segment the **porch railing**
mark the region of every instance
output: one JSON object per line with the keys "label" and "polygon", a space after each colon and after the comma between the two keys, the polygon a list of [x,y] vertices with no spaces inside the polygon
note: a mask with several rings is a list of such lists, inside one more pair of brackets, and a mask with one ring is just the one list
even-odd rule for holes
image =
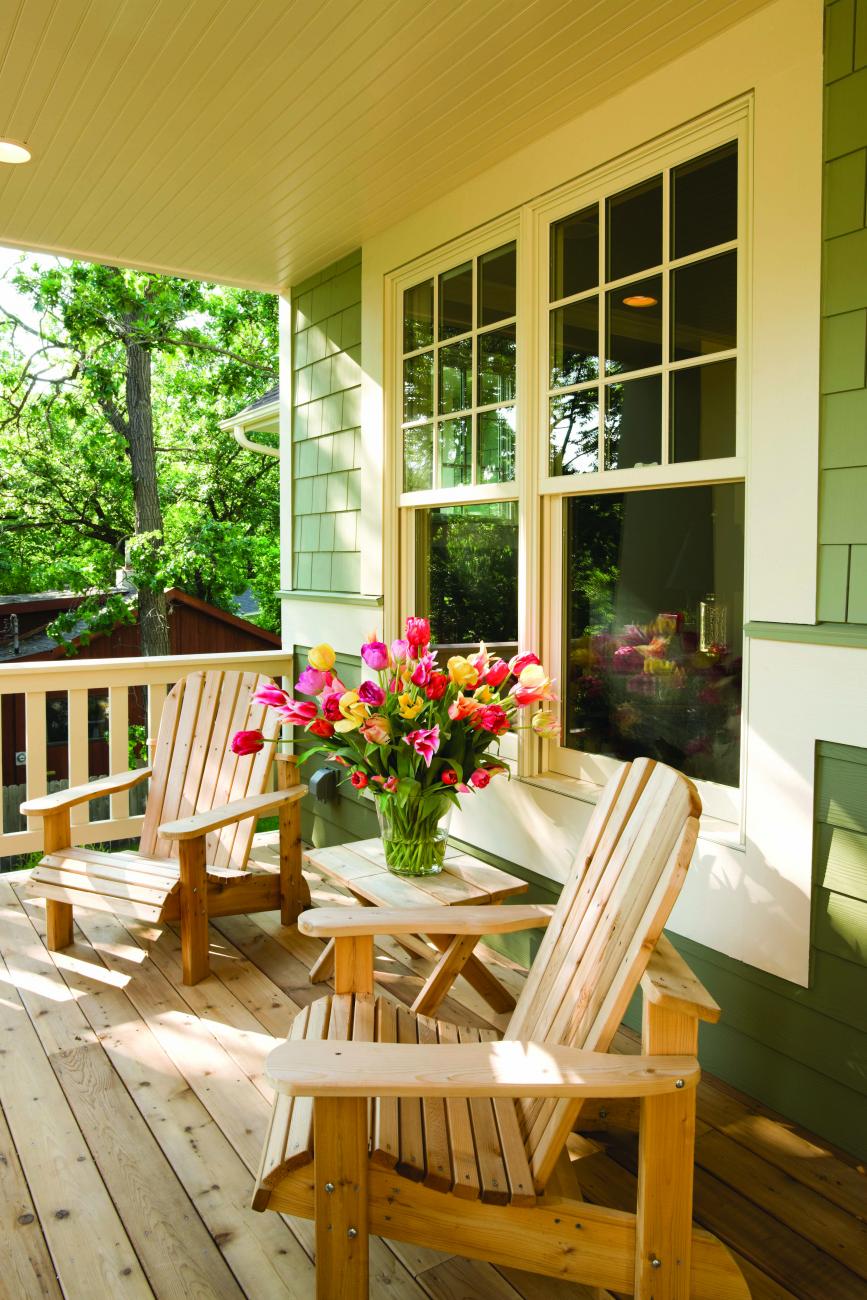
{"label": "porch railing", "polygon": [[[180,677],[198,669],[236,669],[261,672],[276,678],[292,676],[292,652],[278,651],[141,658],[73,660],[13,664],[0,667],[0,703],[6,696],[23,696],[26,767],[26,798],[35,798],[48,792],[49,781],[46,695],[56,692],[66,693],[68,786],[76,786],[112,772],[126,771],[129,766],[129,700],[131,687],[142,689],[146,695],[146,731],[148,739],[155,739],[168,690]],[[81,804],[71,810],[73,843],[78,844],[109,842],[138,836],[143,816],[130,814],[129,791],[111,795],[108,817],[91,821],[93,805]],[[90,772],[88,693],[94,691],[107,692],[107,773]],[[41,819],[29,818],[25,830],[7,828],[3,822],[3,802],[0,798],[0,859],[42,849]],[[4,752],[0,732],[0,755]]]}

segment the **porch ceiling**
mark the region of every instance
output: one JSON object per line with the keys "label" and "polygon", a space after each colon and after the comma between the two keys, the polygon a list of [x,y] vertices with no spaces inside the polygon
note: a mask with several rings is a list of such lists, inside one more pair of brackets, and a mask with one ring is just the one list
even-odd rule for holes
{"label": "porch ceiling", "polygon": [[0,7],[0,135],[26,141],[34,156],[28,166],[0,167],[0,242],[274,290],[330,262],[409,213],[599,100],[761,7],[764,0],[417,0],[184,0],[11,0]]}

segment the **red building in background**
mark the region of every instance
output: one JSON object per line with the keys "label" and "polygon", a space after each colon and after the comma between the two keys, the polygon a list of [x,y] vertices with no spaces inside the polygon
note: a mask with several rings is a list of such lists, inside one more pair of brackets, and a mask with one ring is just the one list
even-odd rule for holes
{"label": "red building in background", "polygon": [[[45,629],[61,614],[75,609],[83,597],[69,592],[48,592],[0,596],[0,674],[4,665],[35,661],[135,657],[141,656],[140,636],[134,606],[136,592],[120,587],[115,592],[130,601],[132,620],[86,640],[84,622],[62,637],[50,637]],[[244,619],[174,588],[167,591],[171,654],[176,656],[280,649],[280,637]],[[0,729],[2,736],[2,785],[6,786],[24,784],[26,771],[26,743],[24,695],[3,695]],[[50,782],[68,778],[67,696],[64,690],[46,695],[46,723]],[[105,737],[108,689],[88,692],[89,770],[91,776],[108,774],[108,748]],[[147,711],[143,690],[130,690],[129,713],[130,727],[144,726]]]}

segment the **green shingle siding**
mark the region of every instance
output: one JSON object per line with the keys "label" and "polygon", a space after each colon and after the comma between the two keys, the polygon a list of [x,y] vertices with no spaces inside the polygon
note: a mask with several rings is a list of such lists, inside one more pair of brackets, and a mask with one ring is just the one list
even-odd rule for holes
{"label": "green shingle siding", "polygon": [[817,616],[820,621],[856,624],[867,622],[867,513],[864,508],[867,485],[867,2],[863,0],[835,0],[826,6],[824,148],[823,297],[821,388],[823,398],[821,411],[818,594]]}
{"label": "green shingle siding", "polygon": [[360,407],[361,255],[357,251],[293,289],[293,584],[295,589],[358,593],[360,589],[360,555],[358,547],[358,521],[360,510]]}

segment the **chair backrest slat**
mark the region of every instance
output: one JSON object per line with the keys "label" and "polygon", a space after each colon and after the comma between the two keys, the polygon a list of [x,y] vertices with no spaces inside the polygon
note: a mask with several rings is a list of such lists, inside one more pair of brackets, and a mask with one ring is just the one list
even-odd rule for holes
{"label": "chair backrest slat", "polygon": [[[260,793],[268,788],[274,757],[274,745],[269,745],[251,757],[239,757],[231,752],[230,740],[236,730],[263,729],[267,709],[251,699],[256,690],[271,679],[252,673],[214,671],[191,673],[176,684],[166,699],[155,748],[151,784],[139,849],[150,857],[176,857],[177,845],[158,836],[158,826],[164,822],[217,807],[248,794]],[[255,828],[255,818],[210,834],[206,841],[206,858],[209,865],[243,868],[247,861]]]}
{"label": "chair backrest slat", "polygon": [[[692,783],[674,770],[640,758],[607,785],[533,966],[541,966],[541,975],[529,979],[505,1036],[606,1051],[681,888],[697,836],[700,801]],[[536,1187],[544,1187],[579,1111],[580,1101],[530,1099],[519,1102],[519,1112]]]}

